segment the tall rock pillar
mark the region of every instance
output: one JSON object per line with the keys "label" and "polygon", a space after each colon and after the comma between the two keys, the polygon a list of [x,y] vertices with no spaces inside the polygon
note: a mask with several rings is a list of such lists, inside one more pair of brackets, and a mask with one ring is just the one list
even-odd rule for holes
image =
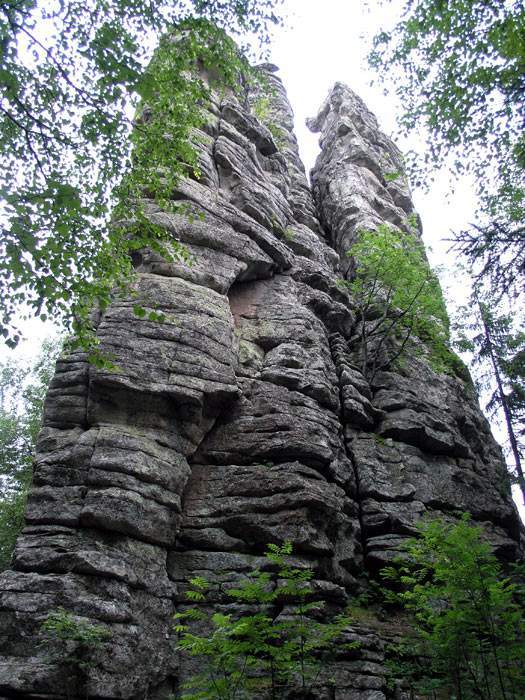
{"label": "tall rock pillar", "polygon": [[[509,482],[500,447],[494,441],[488,424],[481,412],[468,372],[458,363],[456,371],[446,374],[433,371],[424,354],[407,353],[400,368],[392,367],[376,375],[364,393],[350,392],[347,424],[351,429],[350,447],[359,483],[359,499],[367,568],[375,569],[387,563],[397,552],[404,537],[415,533],[414,526],[422,516],[429,513],[454,519],[461,511],[469,512],[475,520],[483,522],[500,557],[514,559],[521,528],[509,490]],[[344,255],[358,239],[361,230],[375,230],[382,224],[413,234],[413,221],[422,229],[412,201],[401,154],[396,146],[380,130],[376,119],[360,98],[345,85],[337,82],[315,119],[309,121],[310,129],[321,132],[321,151],[312,174],[312,186],[319,217],[329,243],[341,257],[341,273],[345,274],[351,262]],[[365,431],[352,416],[356,402],[371,400],[375,413]]]}
{"label": "tall rock pillar", "polygon": [[[298,154],[291,109],[274,66],[264,65],[266,95],[257,86],[244,96],[212,94],[208,119],[197,136],[200,176],[180,181],[173,198],[185,206],[184,213],[164,212],[152,201],[145,205],[148,217],[186,245],[195,262],[191,265],[162,259],[146,249],[137,254],[134,298],[114,302],[99,321],[101,349],[113,355],[117,370],[95,369],[80,352],[60,360],[48,396],[24,530],[18,541],[11,570],[0,575],[0,698],[61,698],[72,694],[93,698],[163,698],[180,691],[180,683],[191,670],[174,650],[171,615],[184,603],[188,579],[197,575],[226,584],[263,563],[263,553],[268,542],[292,541],[296,564],[312,568],[315,593],[332,607],[342,607],[398,549],[424,514],[435,513],[452,519],[465,510],[484,525],[499,555],[515,559],[521,532],[501,455],[466,378],[435,373],[423,357],[409,357],[402,370],[385,369],[370,384],[357,368],[352,341],[356,324],[354,302],[338,281],[347,272],[346,252],[363,227],[371,229],[384,222],[402,228],[414,208],[404,178],[388,183],[384,174],[404,169],[398,150],[379,130],[375,118],[346,86],[336,85],[312,126],[322,132],[322,149],[309,186]],[[57,607],[107,629],[110,635],[78,686],[70,685],[71,670],[42,646],[41,623]],[[377,631],[357,626],[362,651],[355,658],[339,660],[337,698],[385,699],[384,640]],[[165,313],[164,323],[133,315],[135,304]],[[261,98],[269,107],[261,117]]]}

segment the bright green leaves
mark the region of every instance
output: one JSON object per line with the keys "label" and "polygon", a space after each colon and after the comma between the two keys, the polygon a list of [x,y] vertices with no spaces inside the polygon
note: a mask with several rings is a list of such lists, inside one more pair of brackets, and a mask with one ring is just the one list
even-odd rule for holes
{"label": "bright green leaves", "polygon": [[[81,202],[80,193],[78,188],[68,183],[59,181],[53,178],[49,178],[46,183],[47,187],[40,195],[40,200],[45,203],[46,207],[50,214],[67,216],[80,211],[81,207]],[[34,199],[38,199],[37,194]]]}
{"label": "bright green leaves", "polygon": [[[180,650],[199,659],[203,671],[188,681],[186,687],[189,691],[182,696],[188,700],[201,700],[247,698],[265,689],[272,698],[289,697],[288,693],[295,688],[305,692],[315,687],[321,668],[327,664],[334,653],[336,639],[338,648],[356,649],[357,644],[341,642],[341,635],[350,622],[349,618],[342,614],[333,618],[331,622],[320,622],[315,618],[323,603],[314,600],[311,584],[312,573],[309,569],[294,567],[289,560],[292,550],[291,542],[281,545],[271,544],[267,546],[265,571],[256,570],[225,591],[226,595],[239,606],[238,613],[207,612],[207,594],[217,594],[216,588],[200,577],[191,580],[187,598],[200,605],[175,615]],[[206,634],[202,636],[192,631],[192,624],[205,625]],[[284,605],[287,612],[282,614]]]}
{"label": "bright green leaves", "polygon": [[[209,88],[196,76],[196,67],[213,68],[214,78],[224,86],[235,87],[243,60],[223,29],[235,35],[246,31],[259,35],[264,44],[270,26],[280,20],[274,15],[274,2],[172,2],[144,3],[137,0],[110,0],[41,2],[7,0],[0,9],[0,75],[1,79],[0,138],[3,239],[0,244],[0,332],[12,345],[18,341],[17,317],[41,314],[67,324],[76,335],[79,346],[97,355],[94,330],[90,320],[93,308],[104,310],[114,294],[125,293],[133,276],[130,253],[138,249],[125,227],[109,227],[110,212],[116,209],[114,220],[134,220],[144,224],[140,201],[149,196],[160,206],[170,202],[177,178],[199,172],[189,135],[201,125]],[[167,237],[146,224],[139,234],[144,245],[167,251]],[[163,33],[164,38],[148,69],[152,47]],[[136,123],[129,117],[140,98],[142,102]],[[179,39],[175,41],[172,26],[179,25]]]}
{"label": "bright green leaves", "polygon": [[106,626],[95,624],[69,613],[63,608],[59,608],[49,613],[41,625],[41,630],[45,637],[47,646],[54,651],[60,663],[70,666],[79,673],[84,672],[96,664],[94,655],[112,635]]}
{"label": "bright green leaves", "polygon": [[263,123],[267,122],[271,116],[271,106],[270,97],[263,94],[255,101],[252,107],[253,113],[258,120]]}
{"label": "bright green leaves", "polygon": [[384,174],[384,178],[387,183],[396,181],[401,178],[402,174],[394,171],[395,172],[385,172]]}
{"label": "bright green leaves", "polygon": [[420,538],[409,540],[405,548],[408,558],[397,567],[383,569],[384,578],[394,582],[401,590],[396,599],[412,614],[419,641],[411,656],[421,654],[427,661],[426,667],[414,664],[414,687],[421,692],[429,692],[433,689],[464,700],[501,700],[523,697],[525,692],[525,675],[522,662],[525,654],[525,624],[522,605],[524,589],[517,581],[505,576],[489,545],[484,539],[482,529],[471,525],[466,515],[455,525],[436,519],[419,526]]}
{"label": "bright green leaves", "polygon": [[186,593],[188,600],[195,602],[200,602],[205,600],[205,592],[208,590],[209,586],[208,582],[202,577],[198,576],[190,579],[190,587]]}
{"label": "bright green leaves", "polygon": [[89,56],[100,73],[97,83],[99,90],[112,90],[112,96],[117,99],[122,95],[119,89],[120,85],[133,89],[137,83],[142,72],[141,64],[134,57],[140,55],[137,37],[122,27],[116,18],[102,23],[95,32],[88,50],[82,52],[85,56]]}
{"label": "bright green leaves", "polygon": [[402,17],[393,30],[376,34],[369,62],[381,72],[384,81],[394,78],[396,91],[403,109],[401,124],[405,132],[427,130],[427,150],[423,160],[410,166],[419,184],[438,166],[447,163],[456,174],[468,172],[474,175],[480,201],[478,224],[463,232],[456,232],[457,247],[465,256],[479,282],[489,283],[495,297],[505,294],[518,295],[523,293],[523,270],[525,254],[523,221],[525,217],[525,164],[520,156],[523,137],[525,74],[525,11],[521,1],[503,2],[488,0],[442,2],[442,0],[411,0],[405,3]]}
{"label": "bright green leaves", "polygon": [[[356,261],[356,270],[353,280],[340,283],[349,289],[358,309],[361,323],[360,333],[354,340],[359,346],[363,372],[370,380],[382,369],[386,369],[395,361],[402,357],[410,340],[419,339],[428,350],[430,362],[437,371],[447,370],[450,354],[448,347],[448,318],[439,282],[425,258],[422,242],[412,232],[408,233],[382,223],[376,230],[360,232],[358,240],[346,254]],[[411,351],[417,351],[418,347],[412,342]]]}

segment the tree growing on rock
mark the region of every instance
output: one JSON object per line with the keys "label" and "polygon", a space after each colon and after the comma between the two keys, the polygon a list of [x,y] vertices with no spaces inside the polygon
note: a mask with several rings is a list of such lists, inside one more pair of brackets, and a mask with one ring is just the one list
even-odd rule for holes
{"label": "tree growing on rock", "polygon": [[430,360],[436,369],[443,370],[450,354],[448,347],[448,319],[438,279],[429,266],[425,258],[421,242],[412,234],[382,223],[375,231],[361,231],[358,240],[346,254],[357,261],[353,279],[342,284],[349,289],[357,308],[359,324],[353,343],[359,350],[362,372],[371,382],[379,371],[386,369],[402,358],[408,347],[414,348],[415,339],[426,345],[430,352]]}

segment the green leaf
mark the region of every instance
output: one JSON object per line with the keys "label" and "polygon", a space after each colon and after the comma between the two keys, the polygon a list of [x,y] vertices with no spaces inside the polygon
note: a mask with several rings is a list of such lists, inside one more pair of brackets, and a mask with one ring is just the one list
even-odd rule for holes
{"label": "green leaf", "polygon": [[140,318],[144,318],[146,315],[146,311],[142,306],[138,305],[133,305],[133,311],[134,315]]}
{"label": "green leaf", "polygon": [[[149,222],[141,207],[145,195],[162,209],[173,206],[172,194],[179,179],[199,170],[197,151],[189,138],[203,123],[209,107],[210,87],[199,77],[197,67],[215,79],[214,88],[238,90],[239,74],[250,71],[246,59],[227,34],[253,33],[264,41],[271,25],[279,22],[271,1],[244,4],[237,1],[174,3],[165,0],[147,5],[117,0],[96,0],[86,3],[63,0],[60,12],[49,11],[49,3],[11,3],[3,36],[0,78],[3,88],[0,142],[3,158],[0,185],[4,216],[0,255],[2,333],[11,347],[18,343],[17,319],[22,309],[51,316],[77,334],[78,345],[91,358],[98,357],[92,309],[106,309],[115,294],[131,296],[133,273],[130,251],[148,247],[170,262],[174,253],[190,264],[190,256],[168,231]],[[163,36],[152,58],[148,36]],[[135,121],[128,116],[137,107]]]}

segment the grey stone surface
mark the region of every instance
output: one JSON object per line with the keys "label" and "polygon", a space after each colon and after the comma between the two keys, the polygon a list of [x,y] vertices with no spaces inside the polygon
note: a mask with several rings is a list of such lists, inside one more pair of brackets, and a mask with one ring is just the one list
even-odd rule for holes
{"label": "grey stone surface", "polygon": [[[195,135],[201,176],[180,181],[169,213],[146,200],[147,216],[188,248],[194,262],[168,261],[145,249],[134,256],[137,277],[132,296],[114,302],[99,320],[100,347],[114,358],[115,369],[96,369],[78,352],[60,360],[48,393],[25,526],[17,544],[11,570],[0,575],[0,698],[59,698],[68,695],[67,669],[41,646],[40,625],[49,611],[60,607],[111,631],[77,697],[108,698],[168,698],[196,666],[173,651],[172,613],[184,608],[188,579],[199,574],[222,586],[209,602],[234,612],[224,590],[256,567],[268,566],[263,554],[267,542],[293,541],[295,565],[312,569],[314,596],[336,611],[366,585],[366,578],[396,556],[423,516],[434,513],[453,521],[462,510],[481,523],[501,558],[517,559],[521,530],[501,455],[466,378],[436,374],[422,358],[409,356],[401,370],[382,371],[370,385],[355,362],[355,304],[338,282],[352,264],[345,253],[363,229],[385,222],[403,229],[414,210],[399,151],[379,129],[375,117],[347,86],[336,84],[311,127],[321,132],[321,151],[309,186],[298,152],[291,109],[274,67],[265,67],[266,81],[272,87],[266,124],[256,117],[261,85],[253,86],[244,105],[231,95],[215,96],[206,130]],[[352,625],[344,635],[361,646],[352,652],[342,650],[322,681],[317,697],[344,700],[385,700],[388,696],[384,660],[385,644],[403,632],[378,620]],[[133,314],[136,304],[167,317],[163,323]],[[400,173],[395,182],[384,175]]]}

